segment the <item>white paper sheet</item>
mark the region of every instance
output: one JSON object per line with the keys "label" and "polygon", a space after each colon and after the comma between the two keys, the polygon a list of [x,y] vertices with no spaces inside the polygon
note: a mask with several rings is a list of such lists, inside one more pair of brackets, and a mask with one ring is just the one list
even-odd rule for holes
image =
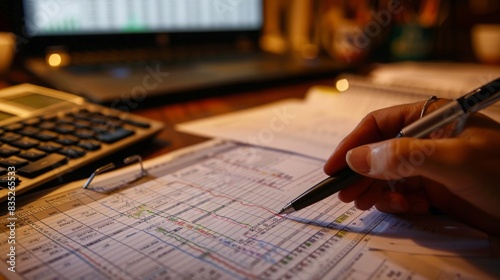
{"label": "white paper sheet", "polygon": [[313,87],[307,94],[306,100],[286,100],[246,110],[180,124],[175,128],[180,131],[204,136],[234,140],[249,144],[275,148],[302,154],[326,160],[340,142],[359,122],[365,115],[374,110],[398,104],[421,100],[414,96],[397,96],[381,93],[371,93],[354,89],[341,93],[336,92],[333,88]]}

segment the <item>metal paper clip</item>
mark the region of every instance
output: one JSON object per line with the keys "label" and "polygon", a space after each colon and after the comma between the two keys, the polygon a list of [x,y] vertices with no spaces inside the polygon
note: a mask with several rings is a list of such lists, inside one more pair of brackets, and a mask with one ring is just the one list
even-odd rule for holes
{"label": "metal paper clip", "polygon": [[149,174],[143,165],[142,157],[138,155],[134,155],[129,157],[125,158],[123,162],[127,165],[135,162],[139,162],[140,169],[139,173],[129,178],[120,181],[114,184],[105,186],[90,186],[95,177],[100,174],[104,173],[117,167],[114,163],[110,163],[101,167],[97,168],[89,177],[83,186],[84,189],[88,189],[99,192],[107,193],[115,191],[122,188],[126,186],[130,183],[144,177]]}

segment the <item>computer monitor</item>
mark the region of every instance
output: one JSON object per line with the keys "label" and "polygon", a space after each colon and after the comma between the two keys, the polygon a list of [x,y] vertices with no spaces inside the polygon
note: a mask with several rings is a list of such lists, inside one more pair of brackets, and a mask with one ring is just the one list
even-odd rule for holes
{"label": "computer monitor", "polygon": [[102,48],[126,46],[130,47],[159,44],[158,35],[168,35],[168,44],[184,44],[188,42],[218,42],[232,40],[239,36],[258,36],[263,24],[263,5],[262,0],[10,0],[17,14],[16,34],[21,38],[21,46],[30,53],[36,52],[43,53],[47,47],[60,45],[72,50],[77,50],[90,48],[98,50]]}
{"label": "computer monitor", "polygon": [[50,0],[24,0],[24,13],[28,36],[75,35],[114,34],[135,33],[221,31],[254,30],[259,29],[262,23],[261,4],[258,0],[125,0],[62,0],[58,1]]}

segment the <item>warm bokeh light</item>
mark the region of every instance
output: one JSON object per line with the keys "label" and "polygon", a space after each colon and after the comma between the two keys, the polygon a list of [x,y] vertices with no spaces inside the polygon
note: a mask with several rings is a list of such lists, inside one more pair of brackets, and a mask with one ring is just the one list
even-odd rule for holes
{"label": "warm bokeh light", "polygon": [[349,83],[347,79],[341,79],[336,81],[336,85],[335,85],[337,90],[341,92],[345,91],[349,89]]}
{"label": "warm bokeh light", "polygon": [[53,52],[55,53],[51,53],[46,56],[46,61],[49,66],[54,67],[60,67],[68,65],[70,61],[70,58],[68,54],[64,53],[59,53]]}
{"label": "warm bokeh light", "polygon": [[50,54],[47,58],[47,63],[52,67],[59,67],[61,65],[62,61],[62,59],[61,55],[57,53],[52,53],[54,54]]}

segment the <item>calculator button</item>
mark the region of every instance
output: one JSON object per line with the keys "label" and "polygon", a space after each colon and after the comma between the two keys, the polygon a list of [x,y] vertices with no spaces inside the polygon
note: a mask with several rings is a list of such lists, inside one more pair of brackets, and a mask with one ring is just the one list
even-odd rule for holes
{"label": "calculator button", "polygon": [[59,124],[55,127],[54,127],[53,131],[58,132],[56,133],[67,134],[71,133],[75,130],[75,126],[71,125],[72,124],[60,123],[62,124]]}
{"label": "calculator button", "polygon": [[76,144],[79,140],[77,137],[70,135],[62,135],[57,139],[53,140],[56,142],[63,145],[67,146]]}
{"label": "calculator button", "polygon": [[15,131],[19,130],[23,128],[23,124],[19,123],[16,123],[12,124],[2,127],[6,130],[11,131]]}
{"label": "calculator button", "polygon": [[25,159],[32,161],[38,160],[39,159],[47,155],[45,152],[38,150],[34,149],[30,149],[30,150],[20,152],[18,156]]}
{"label": "calculator button", "polygon": [[78,129],[72,134],[79,138],[84,139],[91,139],[96,138],[96,134],[93,130],[84,128],[80,128],[82,129]]}
{"label": "calculator button", "polygon": [[92,120],[92,115],[91,117],[90,113],[86,112],[80,112],[75,114],[74,113],[74,117],[79,120],[83,120],[90,121]]}
{"label": "calculator button", "polygon": [[55,168],[67,162],[67,157],[59,154],[51,154],[46,157],[39,160],[31,163],[17,170],[19,174],[29,178],[33,178],[45,172]]}
{"label": "calculator button", "polygon": [[32,136],[35,138],[42,141],[50,141],[56,139],[58,136],[58,134],[54,132],[47,130],[43,130],[38,133],[39,134]]}
{"label": "calculator button", "polygon": [[77,146],[82,148],[88,151],[93,151],[97,150],[101,148],[101,146],[99,142],[94,140],[81,140],[77,145]]}
{"label": "calculator button", "polygon": [[106,122],[103,123],[109,127],[117,128],[122,126],[123,125],[123,121],[119,120],[117,120],[107,119]]}
{"label": "calculator button", "polygon": [[74,159],[75,158],[79,158],[85,155],[86,154],[85,150],[79,147],[73,146],[69,146],[71,147],[64,147],[60,150],[57,152],[59,153],[67,156]]}
{"label": "calculator button", "polygon": [[28,162],[27,160],[14,156],[4,159],[0,159],[0,165],[4,166],[5,167],[13,166],[17,168],[27,164]]}
{"label": "calculator button", "polygon": [[64,116],[57,119],[58,124],[59,123],[63,123],[70,124],[74,123],[75,119],[69,116]]}
{"label": "calculator button", "polygon": [[26,126],[28,127],[25,127],[21,130],[17,132],[20,134],[26,136],[34,136],[40,132],[40,129],[30,126]]}
{"label": "calculator button", "polygon": [[103,133],[112,129],[114,129],[113,128],[105,124],[99,124],[93,123],[91,129],[97,133]]}
{"label": "calculator button", "polygon": [[119,129],[109,131],[101,132],[103,133],[98,133],[97,138],[99,140],[106,143],[112,143],[127,137],[134,134],[134,131],[122,128],[117,128]]}
{"label": "calculator button", "polygon": [[40,118],[45,121],[52,122],[56,121],[58,117],[56,116],[58,115],[47,115]]}
{"label": "calculator button", "polygon": [[10,132],[8,132],[0,136],[0,141],[6,142],[10,142],[15,141],[21,138],[22,136],[18,134]]}
{"label": "calculator button", "polygon": [[45,121],[41,123],[37,126],[41,129],[46,130],[53,130],[56,126],[57,124],[55,122],[51,121]]}
{"label": "calculator button", "polygon": [[4,157],[8,157],[19,153],[21,151],[17,148],[6,145],[2,145],[1,147],[0,145],[0,156]]}
{"label": "calculator button", "polygon": [[81,128],[88,128],[92,126],[92,123],[90,121],[81,119],[76,119],[74,123],[73,123],[76,127]]}
{"label": "calculator button", "polygon": [[24,138],[11,142],[11,145],[24,149],[29,149],[35,147],[39,145],[39,141],[36,140],[31,138],[25,137]]}
{"label": "calculator button", "polygon": [[48,153],[56,152],[56,151],[60,150],[63,146],[60,144],[53,142],[45,142],[47,143],[42,143],[36,148],[39,150],[44,151]]}
{"label": "calculator button", "polygon": [[23,121],[24,124],[30,126],[34,126],[40,123],[41,122],[40,118],[32,118],[34,119],[30,119]]}
{"label": "calculator button", "polygon": [[107,123],[111,121],[107,118],[103,116],[96,116],[91,119],[92,124],[93,123],[98,124],[109,124]]}

